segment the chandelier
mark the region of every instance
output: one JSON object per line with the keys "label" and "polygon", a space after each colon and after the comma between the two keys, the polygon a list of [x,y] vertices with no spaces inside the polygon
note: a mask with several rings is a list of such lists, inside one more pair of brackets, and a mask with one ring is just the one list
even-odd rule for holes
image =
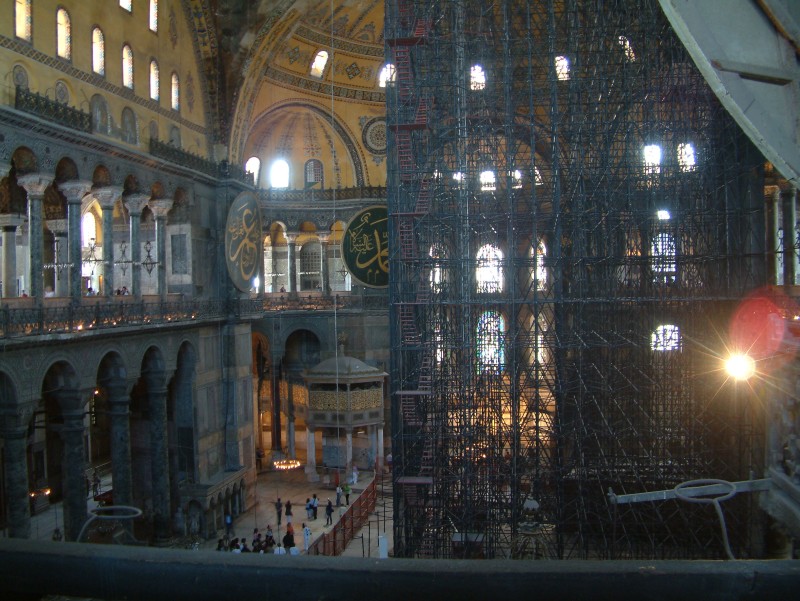
{"label": "chandelier", "polygon": [[286,458],[282,459],[278,459],[273,462],[275,469],[280,470],[288,470],[298,468],[301,464],[299,460],[291,458]]}

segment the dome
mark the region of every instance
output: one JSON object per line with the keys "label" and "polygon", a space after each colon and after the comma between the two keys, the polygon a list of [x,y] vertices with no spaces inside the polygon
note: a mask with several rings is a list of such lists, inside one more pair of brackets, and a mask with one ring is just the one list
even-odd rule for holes
{"label": "dome", "polygon": [[340,356],[334,358],[328,359],[321,362],[307,371],[307,377],[315,379],[328,379],[337,377],[348,379],[355,377],[360,378],[379,379],[388,375],[377,368],[368,365],[362,361],[350,356]]}

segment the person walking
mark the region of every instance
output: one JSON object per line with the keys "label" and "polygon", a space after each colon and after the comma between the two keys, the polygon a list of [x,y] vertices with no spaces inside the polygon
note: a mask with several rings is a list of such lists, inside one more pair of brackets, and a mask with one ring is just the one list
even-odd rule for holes
{"label": "person walking", "polygon": [[277,501],[275,502],[275,506],[277,518],[277,522],[278,526],[280,526],[282,517],[283,505],[280,498],[277,498]]}
{"label": "person walking", "polygon": [[311,538],[312,532],[310,528],[303,522],[303,529],[302,529],[304,541],[304,550],[307,554],[311,543]]}
{"label": "person walking", "polygon": [[345,483],[343,490],[345,497],[346,503],[349,507],[349,501],[351,490],[351,486],[347,483]]}
{"label": "person walking", "polygon": [[305,506],[306,511],[307,515],[307,520],[311,520],[313,516],[313,506],[310,498],[307,498]]}
{"label": "person walking", "polygon": [[336,506],[338,507],[341,505],[342,487],[339,485],[337,485],[336,490]]}
{"label": "person walking", "polygon": [[292,511],[292,504],[290,500],[287,500],[285,504],[285,511],[286,519],[287,523],[291,523],[293,514]]}
{"label": "person walking", "polygon": [[357,484],[359,476],[359,472],[358,468],[354,463],[352,471],[352,483],[353,485]]}
{"label": "person walking", "polygon": [[316,520],[318,516],[318,506],[319,502],[318,498],[316,494],[313,494],[312,498],[313,520]]}
{"label": "person walking", "polygon": [[332,525],[333,506],[332,501],[328,498],[325,511],[326,515],[326,526]]}

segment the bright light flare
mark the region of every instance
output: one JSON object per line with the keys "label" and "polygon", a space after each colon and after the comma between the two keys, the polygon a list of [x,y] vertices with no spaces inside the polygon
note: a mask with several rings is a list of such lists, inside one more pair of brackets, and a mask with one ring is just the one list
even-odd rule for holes
{"label": "bright light flare", "polygon": [[726,360],[725,367],[728,375],[735,379],[740,381],[747,380],[755,374],[755,360],[746,354],[737,353],[732,355]]}

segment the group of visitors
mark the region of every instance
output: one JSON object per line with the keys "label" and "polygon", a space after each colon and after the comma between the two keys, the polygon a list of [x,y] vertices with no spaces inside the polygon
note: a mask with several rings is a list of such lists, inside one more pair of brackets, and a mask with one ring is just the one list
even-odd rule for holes
{"label": "group of visitors", "polygon": [[254,528],[250,547],[245,537],[229,539],[227,534],[225,538],[218,540],[217,551],[226,551],[236,553],[244,553],[248,552],[263,553],[270,553],[276,545],[276,543],[273,532],[269,524],[266,530],[262,535],[258,528]]}

